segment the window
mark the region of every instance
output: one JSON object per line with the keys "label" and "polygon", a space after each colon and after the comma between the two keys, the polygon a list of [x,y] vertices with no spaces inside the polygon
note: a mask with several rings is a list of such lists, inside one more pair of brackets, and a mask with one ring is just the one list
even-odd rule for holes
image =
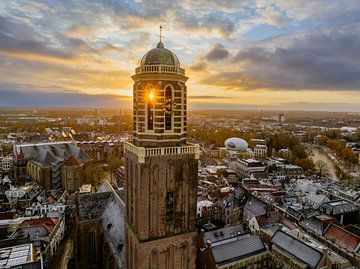
{"label": "window", "polygon": [[154,120],[154,105],[152,101],[150,100],[149,99],[147,106],[147,129],[149,130],[153,130]]}
{"label": "window", "polygon": [[167,192],[166,203],[166,219],[167,223],[172,223],[174,219],[174,193],[173,191],[169,191]]}
{"label": "window", "polygon": [[165,104],[171,106],[168,108],[170,109],[165,111],[165,130],[171,130],[172,128],[172,100],[173,102],[172,94],[172,90],[170,86],[168,86],[165,91]]}
{"label": "window", "polygon": [[92,263],[96,263],[97,259],[97,255],[96,238],[96,231],[93,229],[91,229],[89,233],[89,254],[91,262]]}

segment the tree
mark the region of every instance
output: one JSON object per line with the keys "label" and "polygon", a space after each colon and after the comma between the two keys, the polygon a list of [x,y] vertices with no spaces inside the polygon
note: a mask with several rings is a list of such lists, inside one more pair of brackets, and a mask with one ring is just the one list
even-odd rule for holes
{"label": "tree", "polygon": [[105,174],[102,168],[100,168],[98,164],[94,162],[93,162],[86,164],[86,165],[84,169],[84,179],[85,183],[89,183],[95,186],[99,186],[102,182],[105,176]]}
{"label": "tree", "polygon": [[313,160],[308,158],[304,159],[296,159],[294,162],[294,164],[299,166],[303,169],[305,173],[308,172],[309,172],[313,171],[315,166]]}
{"label": "tree", "polygon": [[110,158],[112,159],[108,162],[109,168],[109,170],[112,171],[124,165],[124,161],[122,159],[116,158]]}
{"label": "tree", "polygon": [[328,164],[321,160],[319,160],[315,162],[315,169],[317,172],[319,176],[319,178],[320,178],[325,175],[329,175],[329,171],[330,171]]}

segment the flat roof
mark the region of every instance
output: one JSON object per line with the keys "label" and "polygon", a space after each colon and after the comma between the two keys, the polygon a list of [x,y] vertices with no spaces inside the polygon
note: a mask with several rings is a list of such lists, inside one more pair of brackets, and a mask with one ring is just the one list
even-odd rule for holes
{"label": "flat roof", "polygon": [[33,251],[33,246],[30,242],[30,244],[19,245],[0,249],[0,268],[13,267],[13,266],[22,265],[27,263],[34,262]]}

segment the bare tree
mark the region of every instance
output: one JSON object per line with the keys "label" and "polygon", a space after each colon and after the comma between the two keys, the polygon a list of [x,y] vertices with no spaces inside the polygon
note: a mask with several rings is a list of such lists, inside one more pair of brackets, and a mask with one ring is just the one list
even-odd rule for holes
{"label": "bare tree", "polygon": [[319,178],[322,178],[322,176],[328,176],[330,171],[330,169],[328,165],[328,164],[321,160],[319,160],[315,162],[315,169],[319,176]]}

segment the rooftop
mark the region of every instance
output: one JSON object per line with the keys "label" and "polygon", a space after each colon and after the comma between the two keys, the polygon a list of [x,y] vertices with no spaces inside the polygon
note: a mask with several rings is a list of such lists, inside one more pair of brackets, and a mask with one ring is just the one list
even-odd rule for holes
{"label": "rooftop", "polygon": [[295,258],[302,262],[306,264],[311,268],[315,268],[320,261],[322,257],[322,253],[293,237],[289,235],[282,231],[277,231],[271,239],[271,243],[282,249],[284,251],[288,253]]}
{"label": "rooftop", "polygon": [[351,252],[355,251],[355,249],[359,246],[360,242],[360,237],[352,233],[337,225],[333,224],[331,224],[327,229],[324,234],[325,237],[329,240],[333,241],[334,243],[342,248],[344,248]]}
{"label": "rooftop", "polygon": [[10,268],[12,267],[24,265],[24,264],[33,262],[37,260],[37,259],[38,258],[33,256],[33,245],[31,244],[26,244],[22,245],[19,245],[0,249],[0,268]]}
{"label": "rooftop", "polygon": [[211,249],[216,265],[222,265],[254,255],[261,253],[266,251],[266,248],[258,235],[245,234],[245,235],[235,237],[222,240],[212,244]]}
{"label": "rooftop", "polygon": [[205,243],[209,241],[212,243],[223,240],[242,235],[246,233],[245,228],[243,224],[238,224],[240,225],[231,226],[211,231],[207,232],[204,233],[204,243]]}

